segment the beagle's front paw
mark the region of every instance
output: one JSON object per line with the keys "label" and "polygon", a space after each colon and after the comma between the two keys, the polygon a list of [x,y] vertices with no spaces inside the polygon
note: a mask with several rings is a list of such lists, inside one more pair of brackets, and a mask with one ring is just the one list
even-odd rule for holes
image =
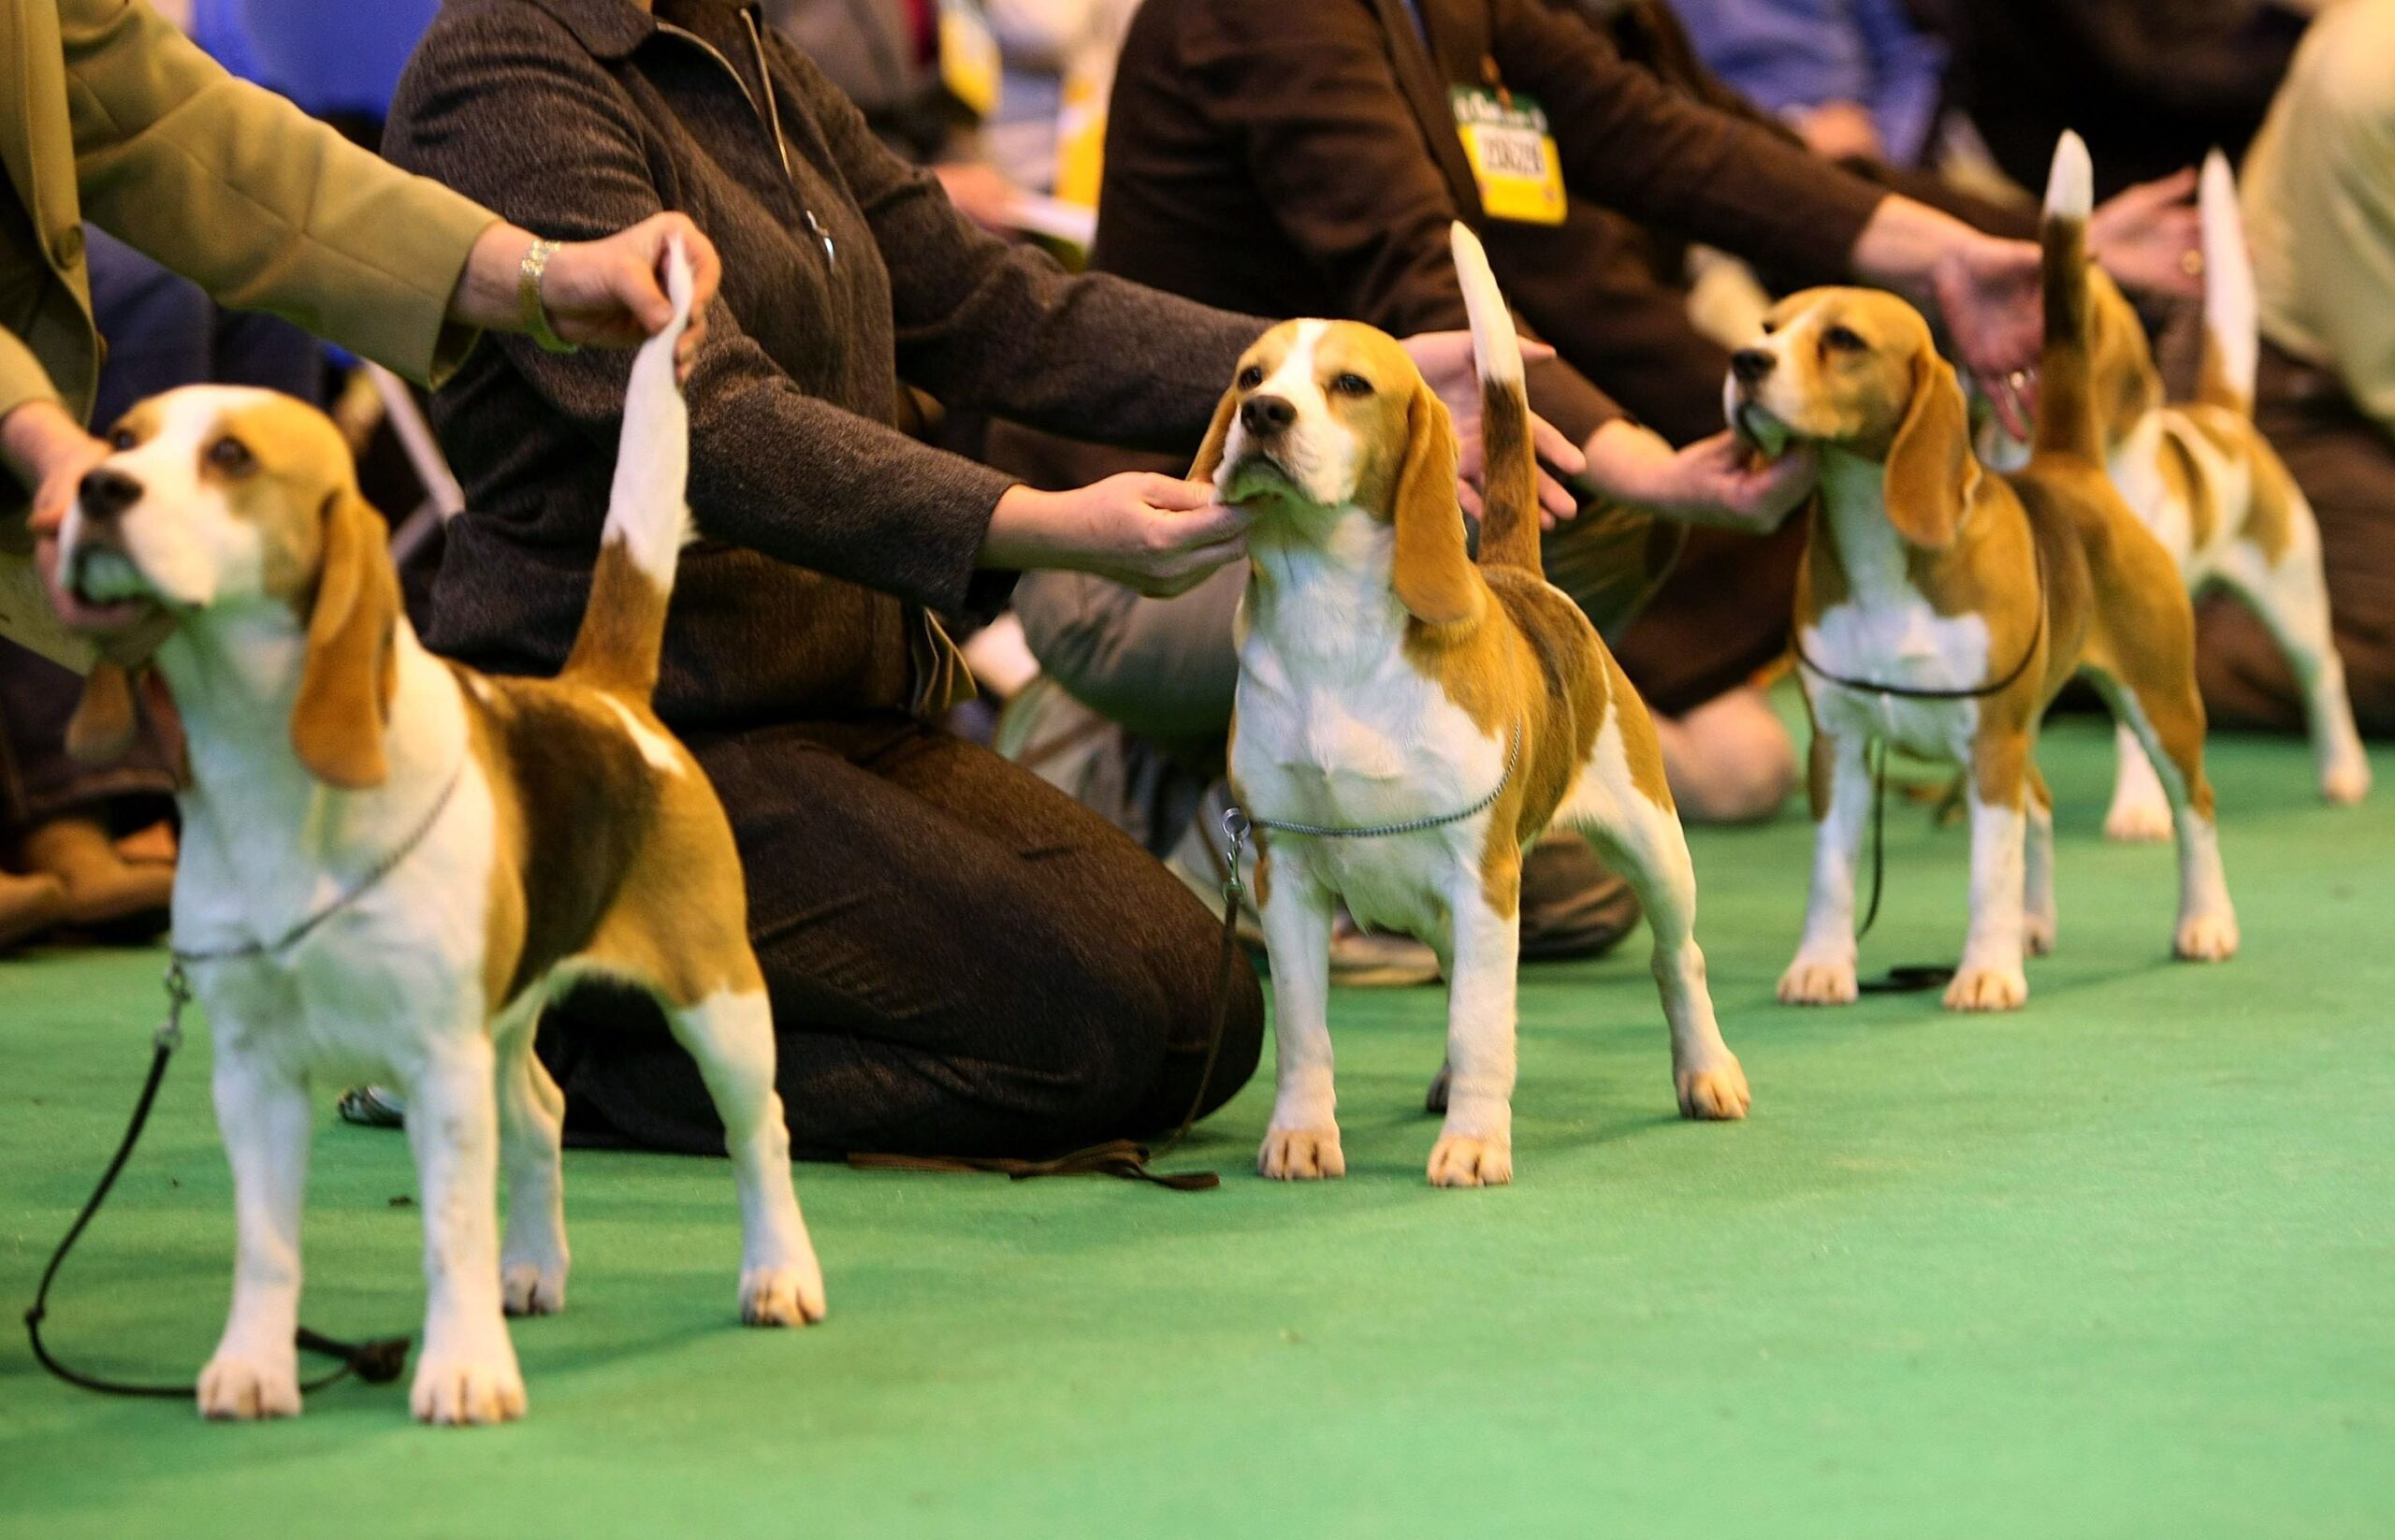
{"label": "beagle's front paw", "polygon": [[758,1327],[798,1327],[820,1322],[827,1313],[827,1298],[820,1266],[811,1255],[796,1261],[779,1266],[744,1266],[740,1282],[741,1315],[745,1324]]}
{"label": "beagle's front paw", "polygon": [[2225,909],[2219,912],[2191,916],[2180,921],[2174,937],[2174,953],[2179,959],[2192,961],[2222,961],[2233,956],[2239,948],[2240,938],[2238,925],[2233,913]]}
{"label": "beagle's front paw", "polygon": [[1751,1094],[1738,1059],[1726,1053],[1720,1061],[1676,1070],[1675,1078],[1679,1110],[1685,1119],[1713,1121],[1743,1120],[1751,1105]]}
{"label": "beagle's front paw", "polygon": [[1840,1005],[1853,1002],[1859,995],[1853,957],[1808,958],[1801,954],[1783,974],[1778,985],[1778,999],[1784,1005]]}
{"label": "beagle's front paw", "polygon": [[528,1397],[511,1348],[483,1357],[454,1356],[428,1357],[421,1360],[413,1383],[410,1399],[411,1412],[419,1422],[447,1426],[485,1425],[521,1418],[526,1409]]}
{"label": "beagle's front paw", "polygon": [[1263,1177],[1284,1181],[1339,1179],[1346,1173],[1338,1126],[1331,1125],[1316,1128],[1270,1127],[1257,1155],[1257,1170]]}
{"label": "beagle's front paw", "polygon": [[1479,1187],[1509,1184],[1512,1177],[1510,1140],[1502,1138],[1444,1133],[1434,1146],[1428,1164],[1428,1179],[1432,1185],[1444,1187]]}
{"label": "beagle's front paw", "polygon": [[217,1420],[249,1420],[297,1416],[301,1410],[301,1395],[298,1381],[296,1358],[269,1364],[220,1350],[206,1365],[197,1382],[197,1405],[202,1417]]}
{"label": "beagle's front paw", "polygon": [[1944,1005],[1950,1010],[1976,1012],[2004,1011],[2018,1009],[2025,1003],[2028,993],[2025,976],[2020,966],[1965,964],[1945,991]]}

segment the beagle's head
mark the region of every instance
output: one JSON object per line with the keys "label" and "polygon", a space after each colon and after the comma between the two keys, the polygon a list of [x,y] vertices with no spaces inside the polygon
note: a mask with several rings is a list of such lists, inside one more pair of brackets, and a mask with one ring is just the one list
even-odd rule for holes
{"label": "beagle's head", "polygon": [[137,404],[109,432],[112,453],[85,476],[61,530],[59,579],[87,631],[120,631],[160,610],[185,626],[214,612],[285,611],[307,640],[291,733],[301,758],[321,779],[343,788],[378,784],[385,775],[381,734],[396,681],[393,645],[401,610],[383,522],[359,494],[349,448],[327,417],[294,399],[257,389],[196,385]]}
{"label": "beagle's head", "polygon": [[1724,406],[1733,429],[1771,454],[1794,440],[1838,449],[1884,464],[1886,511],[1900,533],[1916,545],[1938,548],[1952,541],[1979,468],[1970,452],[1967,402],[1953,368],[1938,356],[1927,321],[1905,300],[1877,290],[1825,287],[1789,296],[1767,312],[1763,338],[1733,354]]}
{"label": "beagle's head", "polygon": [[1276,326],[1249,348],[1223,399],[1190,474],[1214,483],[1225,501],[1251,506],[1263,517],[1281,519],[1296,538],[1325,540],[1342,515],[1357,511],[1392,529],[1394,545],[1393,586],[1409,611],[1430,624],[1452,623],[1474,613],[1463,522],[1455,493],[1459,447],[1449,414],[1396,340],[1372,327],[1346,321],[1294,320]]}

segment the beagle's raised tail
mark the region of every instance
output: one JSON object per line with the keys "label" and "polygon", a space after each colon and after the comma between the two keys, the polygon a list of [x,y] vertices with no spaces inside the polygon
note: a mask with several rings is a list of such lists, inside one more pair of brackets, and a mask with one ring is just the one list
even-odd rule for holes
{"label": "beagle's raised tail", "polygon": [[1451,247],[1466,304],[1484,400],[1482,429],[1485,477],[1478,564],[1518,568],[1542,576],[1536,463],[1531,439],[1522,356],[1515,326],[1479,240],[1460,222],[1451,224]]}
{"label": "beagle's raised tail", "polygon": [[2033,439],[2034,452],[2070,454],[2101,462],[2102,447],[2094,402],[2086,227],[2093,202],[2093,166],[2084,141],[2074,132],[2065,131],[2055,146],[2041,221],[2044,347]]}
{"label": "beagle's raised tail", "polygon": [[2199,196],[2199,225],[2204,275],[2204,359],[2198,399],[2250,416],[2258,356],[2258,306],[2235,180],[2226,156],[2217,148],[2208,153],[2200,174]]}
{"label": "beagle's raised tail", "polygon": [[653,693],[679,550],[692,535],[688,501],[689,414],[675,377],[675,350],[689,320],[693,271],[680,240],[671,241],[667,258],[667,290],[674,308],[670,322],[641,346],[633,361],[628,386],[611,496],[586,613],[560,678],[646,702]]}

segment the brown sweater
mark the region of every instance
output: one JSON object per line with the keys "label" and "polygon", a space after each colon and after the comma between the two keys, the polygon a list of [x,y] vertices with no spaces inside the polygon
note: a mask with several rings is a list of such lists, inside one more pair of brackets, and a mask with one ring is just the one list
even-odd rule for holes
{"label": "brown sweater", "polygon": [[[414,55],[391,111],[385,153],[553,239],[600,237],[665,208],[685,211],[718,243],[726,271],[691,378],[691,500],[701,542],[686,552],[669,621],[658,706],[670,724],[698,730],[902,709],[913,703],[934,656],[923,611],[955,613],[1003,589],[974,565],[1006,476],[910,440],[892,427],[902,377],[948,403],[1088,438],[1157,448],[1193,447],[1239,355],[1263,325],[1108,278],[1070,278],[1042,255],[986,237],[951,208],[935,181],[890,154],[812,64],[727,0],[660,0],[654,17],[621,0],[450,0]],[[548,674],[561,665],[584,606],[604,513],[630,353],[549,356],[513,337],[479,350],[434,402],[435,424],[468,493],[435,585],[430,645],[494,670]]]}
{"label": "brown sweater", "polygon": [[[1570,196],[1772,262],[1778,269],[1817,283],[1844,273],[1855,240],[1884,192],[1813,159],[1777,134],[1684,99],[1613,51],[1578,20],[1552,13],[1544,0],[1418,0],[1420,26],[1404,0],[1148,0],[1132,26],[1113,85],[1095,267],[1217,305],[1364,319],[1399,334],[1467,324],[1446,242],[1448,222],[1460,218],[1480,229],[1499,275],[1531,326],[1572,356],[1572,333],[1613,324],[1571,281],[1585,257],[1573,231],[1484,220],[1447,100],[1450,84],[1480,85],[1488,60],[1507,88],[1537,97],[1554,127]],[[1621,412],[1581,373],[1558,361],[1531,370],[1532,404],[1576,441]]]}

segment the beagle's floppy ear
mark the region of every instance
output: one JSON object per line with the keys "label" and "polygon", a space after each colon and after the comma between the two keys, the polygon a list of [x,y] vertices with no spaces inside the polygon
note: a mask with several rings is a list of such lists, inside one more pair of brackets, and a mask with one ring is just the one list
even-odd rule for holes
{"label": "beagle's floppy ear", "polygon": [[1226,441],[1238,406],[1238,389],[1234,386],[1226,390],[1217,404],[1209,428],[1190,469],[1187,479],[1212,483],[1218,472],[1224,456]]}
{"label": "beagle's floppy ear", "polygon": [[1883,503],[1890,521],[1902,538],[1915,546],[1936,549],[1950,545],[1956,535],[1980,470],[1970,451],[1967,409],[1954,369],[1926,348],[1915,362],[1912,396],[1904,417],[1892,439],[1884,468]]}
{"label": "beagle's floppy ear", "polygon": [[322,561],[308,626],[306,658],[291,719],[292,741],[301,763],[316,778],[339,789],[358,790],[381,784],[388,775],[383,737],[397,683],[395,643],[400,603],[397,575],[385,545],[382,520],[353,487],[343,487],[326,499]]}
{"label": "beagle's floppy ear", "polygon": [[1454,625],[1477,618],[1484,602],[1467,549],[1464,524],[1455,490],[1460,450],[1448,411],[1426,384],[1417,384],[1408,408],[1405,458],[1396,474],[1390,501],[1395,535],[1393,586],[1401,603],[1418,620],[1431,626]]}
{"label": "beagle's floppy ear", "polygon": [[65,730],[65,746],[69,757],[80,763],[94,767],[116,764],[130,752],[138,727],[130,674],[123,665],[103,659],[95,661],[82,683],[80,694]]}

